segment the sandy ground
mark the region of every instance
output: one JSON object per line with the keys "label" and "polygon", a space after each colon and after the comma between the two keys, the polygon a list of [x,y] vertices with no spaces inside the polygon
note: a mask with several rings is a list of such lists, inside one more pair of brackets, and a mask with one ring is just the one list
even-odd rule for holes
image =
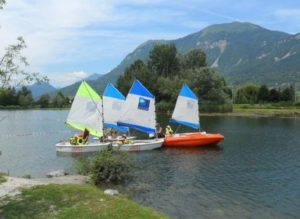
{"label": "sandy ground", "polygon": [[70,175],[66,176],[63,176],[51,178],[45,178],[29,179],[13,177],[6,177],[7,181],[1,184],[0,185],[0,198],[7,195],[12,196],[20,193],[20,189],[23,188],[28,188],[37,185],[44,185],[52,183],[57,184],[70,184],[68,183],[75,184],[82,184],[88,181],[88,177],[80,175]]}

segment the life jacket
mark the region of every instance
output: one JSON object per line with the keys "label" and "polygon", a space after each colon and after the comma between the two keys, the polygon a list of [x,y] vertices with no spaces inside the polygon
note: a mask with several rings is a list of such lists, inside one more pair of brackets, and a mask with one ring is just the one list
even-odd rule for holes
{"label": "life jacket", "polygon": [[77,136],[77,137],[76,141],[77,145],[84,145],[85,143],[85,141],[82,136]]}
{"label": "life jacket", "polygon": [[70,138],[69,141],[71,145],[84,145],[86,143],[86,139],[85,139],[81,136],[74,136]]}
{"label": "life jacket", "polygon": [[70,144],[72,145],[76,145],[77,142],[75,141],[77,141],[76,137],[71,137],[69,140]]}

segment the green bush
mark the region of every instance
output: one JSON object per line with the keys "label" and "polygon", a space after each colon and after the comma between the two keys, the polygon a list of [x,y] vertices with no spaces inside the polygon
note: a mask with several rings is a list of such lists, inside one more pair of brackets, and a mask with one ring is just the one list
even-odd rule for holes
{"label": "green bush", "polygon": [[81,174],[82,175],[88,175],[91,171],[91,167],[90,160],[82,156],[81,156],[75,160],[75,167],[77,171],[77,173]]}
{"label": "green bush", "polygon": [[133,162],[132,157],[130,157],[128,153],[120,151],[116,151],[114,152],[110,149],[106,149],[101,151],[92,158],[90,163],[91,171],[91,175],[93,182],[97,185],[104,183],[118,183],[123,181],[130,176],[130,173],[133,167]]}
{"label": "green bush", "polygon": [[165,112],[172,111],[174,108],[174,103],[170,103],[163,100],[161,101],[160,102],[156,104],[156,111],[159,112]]}

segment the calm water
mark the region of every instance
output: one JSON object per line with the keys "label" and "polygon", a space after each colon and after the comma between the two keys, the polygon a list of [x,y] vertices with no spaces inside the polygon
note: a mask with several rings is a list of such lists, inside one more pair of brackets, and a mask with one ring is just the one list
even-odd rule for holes
{"label": "calm water", "polygon": [[[133,154],[137,162],[138,169],[132,182],[125,188],[129,197],[146,206],[152,207],[163,212],[172,218],[300,218],[300,119],[260,118],[225,117],[201,117],[201,124],[203,129],[212,132],[219,132],[225,134],[225,140],[217,147],[200,149],[184,150],[165,149]],[[9,171],[11,175],[20,176],[27,174],[37,177],[44,176],[47,171],[58,169],[64,169],[73,173],[73,157],[61,157],[56,155],[54,146],[57,141],[67,137],[72,133],[63,123],[67,115],[67,111],[48,111],[0,111],[0,152],[0,171]]]}

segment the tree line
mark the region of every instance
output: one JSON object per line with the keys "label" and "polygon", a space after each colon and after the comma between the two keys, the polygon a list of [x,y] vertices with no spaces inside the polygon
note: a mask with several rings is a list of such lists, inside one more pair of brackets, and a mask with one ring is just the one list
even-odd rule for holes
{"label": "tree line", "polygon": [[247,104],[268,103],[277,103],[279,102],[294,103],[295,99],[295,90],[293,86],[288,86],[284,88],[270,88],[265,85],[261,85],[261,86],[253,84],[247,84],[240,86],[236,92],[236,95],[234,99],[234,102],[240,104]]}
{"label": "tree line", "polygon": [[[148,61],[137,60],[125,70],[124,74],[119,77],[117,81],[117,87],[123,94],[127,94],[133,81],[136,79],[140,80],[153,94],[155,96],[157,109],[159,111],[164,111],[173,110],[180,89],[183,83],[187,83],[199,98],[200,106],[200,111],[231,111],[231,90],[227,86],[224,77],[219,74],[214,70],[207,66],[205,53],[200,49],[196,49],[184,54],[178,54],[175,44],[158,44],[150,51]],[[226,105],[230,107],[225,108]]]}
{"label": "tree line", "polygon": [[29,90],[24,86],[21,89],[17,90],[13,87],[5,88],[1,88],[0,91],[0,108],[35,108],[33,107],[40,108],[45,108],[52,107],[59,108],[68,107],[70,104],[70,100],[67,96],[66,98],[61,92],[56,93],[52,98],[48,93],[42,95],[37,101],[33,99],[31,91]]}

